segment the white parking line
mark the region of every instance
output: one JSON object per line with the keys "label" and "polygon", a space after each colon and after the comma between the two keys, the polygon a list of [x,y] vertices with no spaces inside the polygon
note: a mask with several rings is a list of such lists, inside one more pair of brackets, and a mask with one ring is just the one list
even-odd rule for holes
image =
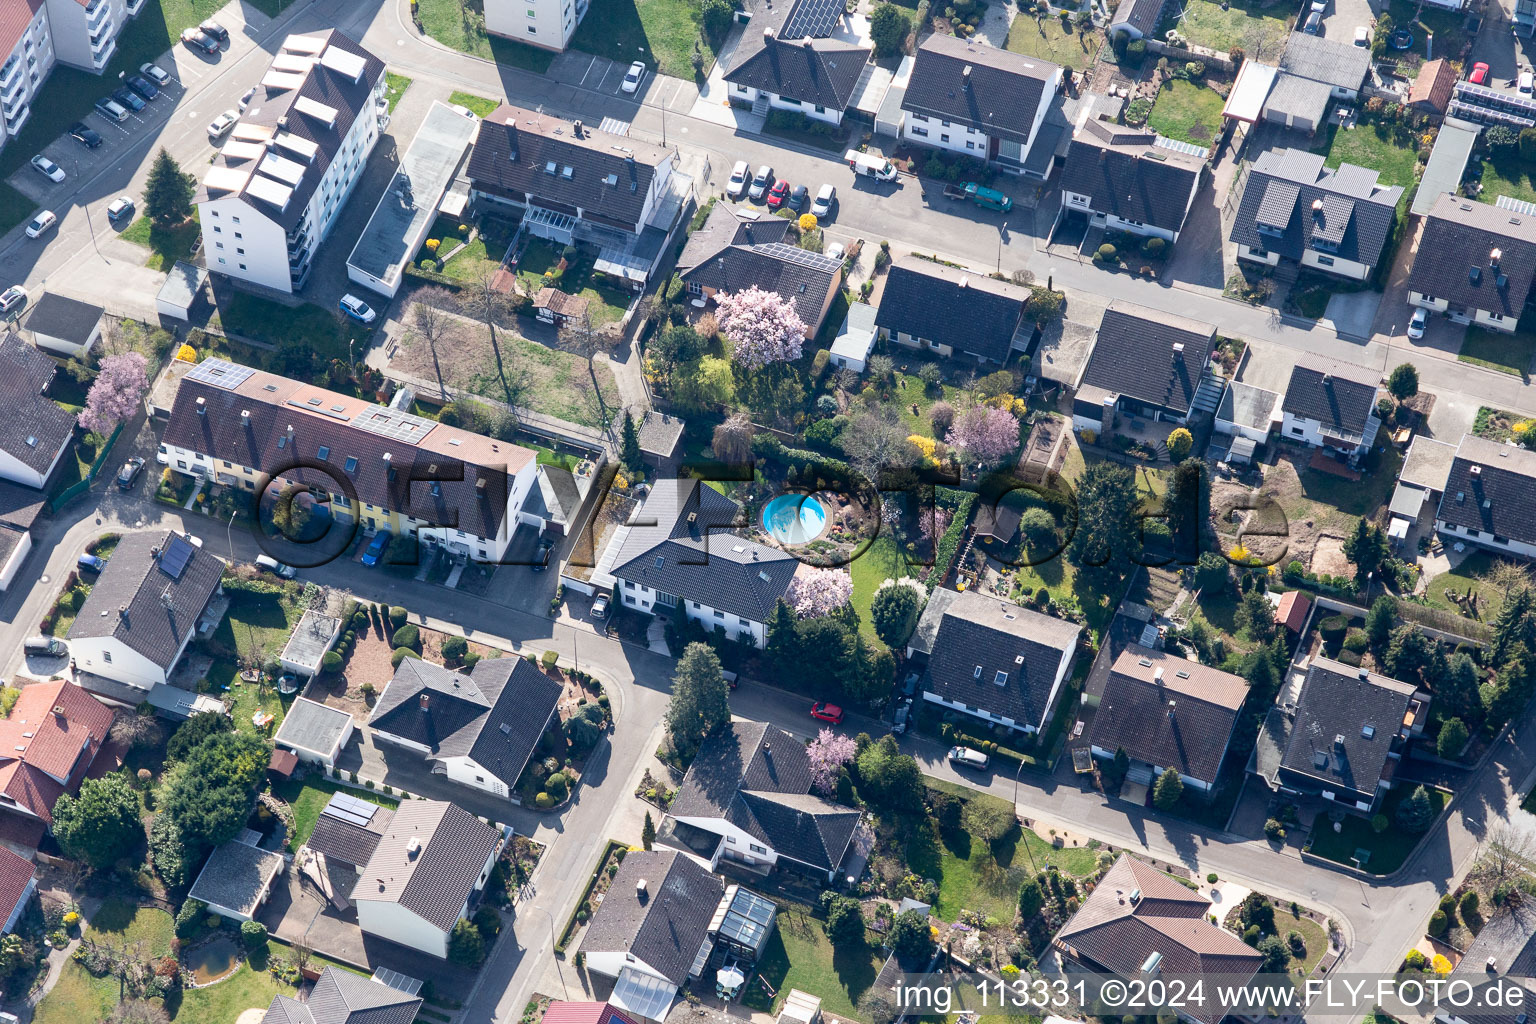
{"label": "white parking line", "polygon": [[587,78],[590,74],[591,71],[596,64],[598,59],[596,56],[592,56],[588,66],[583,72],[581,80],[578,84],[585,86]]}

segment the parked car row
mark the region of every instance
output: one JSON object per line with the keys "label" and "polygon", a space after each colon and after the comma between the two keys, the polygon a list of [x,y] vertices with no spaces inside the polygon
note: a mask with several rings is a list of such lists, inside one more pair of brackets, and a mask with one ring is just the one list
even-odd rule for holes
{"label": "parked car row", "polygon": [[830,216],[836,200],[836,189],[830,184],[822,184],[812,202],[807,186],[801,185],[791,186],[787,180],[775,176],[772,168],[767,165],[760,166],[754,176],[747,161],[736,161],[728,180],[727,193],[733,199],[762,199],[771,210],[786,208],[798,213],[806,210],[809,202],[809,211],[822,221]]}
{"label": "parked car row", "polygon": [[198,26],[184,29],[180,36],[182,43],[189,48],[208,56],[216,56],[220,51],[222,45],[229,43],[229,32],[213,20],[206,20]]}

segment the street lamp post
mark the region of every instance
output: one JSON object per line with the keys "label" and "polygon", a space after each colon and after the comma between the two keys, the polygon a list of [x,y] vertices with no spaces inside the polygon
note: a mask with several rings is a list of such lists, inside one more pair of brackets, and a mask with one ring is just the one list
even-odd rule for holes
{"label": "street lamp post", "polygon": [[[1017,798],[1021,772],[1024,762],[1020,760],[1016,769],[1014,785],[1013,800],[1015,819],[1019,818]],[[1039,871],[1026,835],[1023,842],[1035,873],[1038,875]]]}
{"label": "street lamp post", "polygon": [[1051,267],[1048,273],[1047,291],[1054,291],[1053,285],[1054,275],[1056,271],[1056,267]]}
{"label": "street lamp post", "polygon": [[[532,906],[531,904],[524,904],[530,909],[537,910],[545,914],[549,922],[551,939],[551,948],[553,953],[556,942],[553,915],[545,908]],[[557,953],[555,957],[557,974],[559,975],[566,1001],[570,1000],[569,990],[560,966],[560,958]]]}
{"label": "street lamp post", "polygon": [[[1360,886],[1362,894],[1362,900],[1365,906],[1369,908],[1370,906],[1368,899],[1367,892],[1362,879],[1357,876],[1357,882]],[[1349,860],[1363,873],[1363,866],[1358,857],[1351,856]]]}
{"label": "street lamp post", "polygon": [[1008,226],[1006,220],[1001,223],[998,237],[997,258],[997,272],[1001,274],[1001,251],[1003,243],[1003,239],[1007,231]]}
{"label": "street lamp post", "polygon": [[235,559],[233,550],[232,535],[232,524],[236,514],[236,511],[232,509],[227,525],[227,538],[230,554],[230,561],[232,565]]}

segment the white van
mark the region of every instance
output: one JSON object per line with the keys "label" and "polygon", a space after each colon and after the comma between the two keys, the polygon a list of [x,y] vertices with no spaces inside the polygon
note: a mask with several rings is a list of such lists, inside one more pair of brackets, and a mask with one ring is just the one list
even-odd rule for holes
{"label": "white van", "polygon": [[879,155],[850,150],[845,153],[845,159],[856,174],[866,175],[881,181],[891,181],[896,179],[898,175],[897,169],[891,161]]}
{"label": "white van", "polygon": [[1529,94],[1533,92],[1533,71],[1529,68],[1525,68],[1520,71],[1518,79],[1518,88],[1521,93]]}

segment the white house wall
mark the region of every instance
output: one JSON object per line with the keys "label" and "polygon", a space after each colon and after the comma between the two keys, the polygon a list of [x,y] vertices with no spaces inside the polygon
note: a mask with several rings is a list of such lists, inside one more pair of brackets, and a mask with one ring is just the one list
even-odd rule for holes
{"label": "white house wall", "polygon": [[579,23],[575,0],[484,0],[484,26],[487,33],[548,50],[565,50]]}
{"label": "white house wall", "polygon": [[[947,122],[942,119],[908,111],[902,136],[912,142],[952,152],[970,155],[986,161],[989,155],[989,138],[985,133],[955,122]],[[1042,110],[1048,105],[1043,102],[1040,106]]]}
{"label": "white house wall", "polygon": [[40,472],[24,464],[18,459],[6,452],[0,450],[0,478],[36,489],[41,489],[63,449],[62,447],[47,470]]}
{"label": "white house wall", "polygon": [[116,638],[111,636],[70,639],[69,644],[71,657],[82,670],[146,690],[158,683],[167,683],[165,670]]}
{"label": "white house wall", "polygon": [[33,331],[33,339],[38,348],[50,351],[68,358],[88,352],[94,347],[101,337],[101,326],[99,321],[83,343],[68,339]]}
{"label": "white house wall", "polygon": [[661,972],[630,954],[622,952],[584,952],[585,962],[589,971],[616,979],[625,968],[666,981],[671,982]]}
{"label": "white house wall", "polygon": [[293,291],[287,249],[286,228],[238,197],[228,196],[199,204],[199,217],[203,232],[205,258],[210,271],[287,293]]}
{"label": "white house wall", "polygon": [[[1489,550],[1506,553],[1528,559],[1536,559],[1536,544],[1505,538],[1497,538],[1487,531],[1474,531],[1462,526],[1453,526],[1446,524],[1443,520],[1437,519],[1435,525],[1437,532],[1477,545]],[[1441,500],[1454,502],[1454,495],[1447,495]]]}
{"label": "white house wall", "polygon": [[21,567],[32,549],[33,543],[30,533],[26,532],[21,532],[17,543],[9,558],[0,570],[0,591],[6,591],[15,579]]}
{"label": "white house wall", "polygon": [[[394,901],[359,899],[354,892],[353,900],[357,909],[358,925],[363,932],[387,939],[442,959],[447,957],[449,935]],[[373,884],[367,879],[359,879],[359,889]]]}
{"label": "white house wall", "polygon": [[[673,595],[680,599],[675,607],[683,608],[687,617],[700,623],[712,632],[716,624],[724,628],[728,637],[734,640],[746,635],[750,636],[755,646],[762,649],[766,641],[766,627],[764,623],[747,619],[729,612],[723,612],[680,595]],[[650,587],[627,580],[620,580],[616,585],[616,591],[622,594],[626,606],[648,614],[655,614],[657,592]]]}
{"label": "white house wall", "polygon": [[453,782],[502,798],[507,798],[509,794],[508,786],[483,766],[468,757],[439,758],[439,762],[446,770],[446,777]]}
{"label": "white house wall", "polygon": [[686,823],[724,837],[724,841],[719,854],[723,858],[729,855],[738,860],[749,860],[755,865],[776,865],[779,854],[759,839],[725,819],[708,817],[676,817],[677,821]]}

